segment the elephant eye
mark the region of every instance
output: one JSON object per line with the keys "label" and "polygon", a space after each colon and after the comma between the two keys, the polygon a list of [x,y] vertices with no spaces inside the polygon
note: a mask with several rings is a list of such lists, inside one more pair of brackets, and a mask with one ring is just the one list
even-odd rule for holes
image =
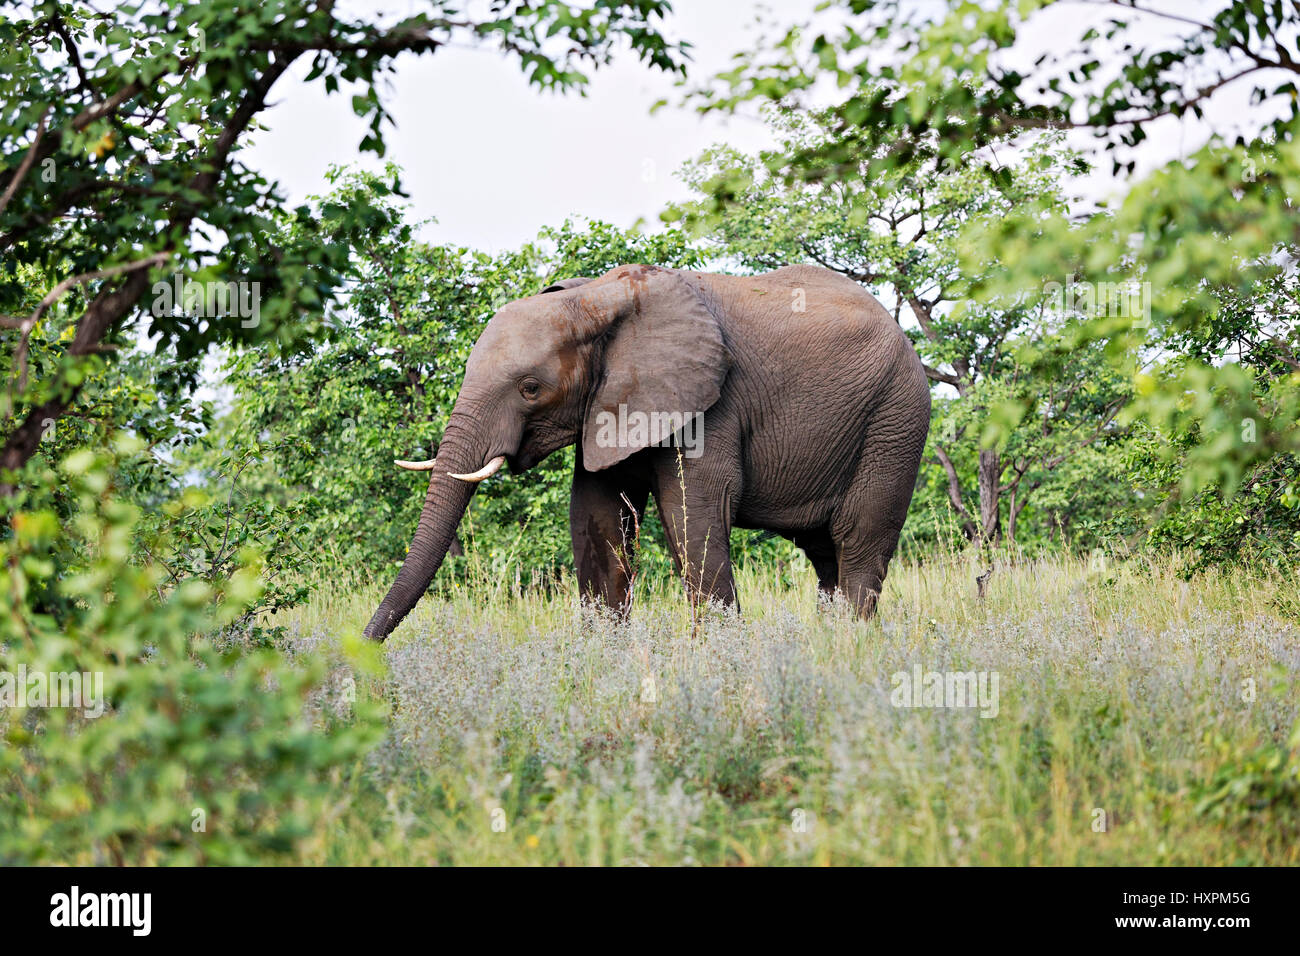
{"label": "elephant eye", "polygon": [[528,399],[535,399],[539,395],[541,388],[540,383],[534,379],[529,378],[520,382],[519,387],[521,394]]}

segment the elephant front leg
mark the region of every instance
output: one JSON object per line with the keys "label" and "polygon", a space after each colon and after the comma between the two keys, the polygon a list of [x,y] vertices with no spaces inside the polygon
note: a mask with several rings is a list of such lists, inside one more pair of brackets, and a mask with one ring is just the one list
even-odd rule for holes
{"label": "elephant front leg", "polygon": [[684,581],[687,593],[694,606],[710,599],[738,609],[738,601],[729,549],[730,532],[733,521],[730,486],[727,482],[707,481],[700,485],[690,473],[684,476],[661,477],[657,485],[656,500],[677,571]]}
{"label": "elephant front leg", "polygon": [[648,492],[647,482],[627,466],[617,466],[597,472],[589,472],[583,466],[581,446],[576,451],[570,508],[571,535],[577,577],[581,595],[602,601],[609,607],[626,613],[632,601],[633,567],[637,530],[644,515]]}

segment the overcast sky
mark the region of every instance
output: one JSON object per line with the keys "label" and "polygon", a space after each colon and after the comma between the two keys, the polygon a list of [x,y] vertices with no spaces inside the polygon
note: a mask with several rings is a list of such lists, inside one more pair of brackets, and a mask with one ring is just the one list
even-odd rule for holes
{"label": "overcast sky", "polygon": [[[386,130],[387,157],[405,168],[404,183],[418,217],[434,216],[440,221],[424,238],[500,251],[534,237],[540,227],[577,213],[628,228],[643,217],[652,228],[666,202],[688,195],[671,173],[709,144],[724,141],[745,150],[769,144],[763,125],[751,118],[702,117],[690,110],[668,107],[651,116],[651,105],[665,96],[675,103],[684,96],[672,79],[625,55],[592,75],[587,96],[546,94],[528,85],[518,63],[491,49],[448,49],[426,56],[403,55],[386,101],[397,126]],[[263,116],[269,128],[244,155],[245,163],[280,182],[294,203],[325,188],[324,174],[331,163],[360,163],[375,169],[382,164],[370,154],[359,160],[357,146],[367,130],[352,112],[349,95],[326,96],[320,84],[285,83],[277,106]],[[695,43],[693,73],[703,77],[726,67],[730,56],[745,45],[744,23],[754,20],[755,4],[720,0],[680,1],[667,29],[671,36]],[[780,21],[812,9],[812,2],[785,0]]]}
{"label": "overcast sky", "polygon": [[[688,194],[673,172],[708,145],[722,141],[748,151],[770,143],[762,124],[752,116],[704,116],[673,104],[652,116],[649,108],[662,97],[679,104],[683,90],[626,54],[592,76],[588,96],[543,94],[528,86],[517,64],[494,50],[449,48],[430,56],[402,56],[387,102],[397,126],[387,130],[388,158],[401,164],[416,216],[440,220],[423,238],[497,251],[533,238],[540,227],[577,213],[628,228],[640,219],[653,229],[665,204]],[[245,162],[281,184],[294,204],[326,189],[324,174],[331,163],[380,164],[370,153],[358,158],[365,125],[352,113],[348,91],[327,97],[320,83],[282,82],[264,121],[269,127],[244,154]],[[691,75],[695,83],[729,66],[731,55],[753,44],[761,26],[767,31],[811,17],[816,0],[779,0],[774,11],[747,0],[678,0],[667,31],[694,44]],[[1065,37],[1078,38],[1084,21],[1101,17],[1095,6],[1067,2],[1039,17],[1025,32],[1019,53],[1028,59]],[[1203,126],[1169,119],[1156,127],[1140,158],[1144,168],[1196,149],[1205,139]],[[1245,86],[1216,105],[1212,117],[1222,122],[1245,113]],[[1117,189],[1104,167],[1084,188],[1093,199]],[[1218,2],[1149,0],[1185,14]],[[401,15],[416,9],[417,0],[389,0],[381,8]],[[1168,23],[1135,16],[1153,31],[1169,31]]]}

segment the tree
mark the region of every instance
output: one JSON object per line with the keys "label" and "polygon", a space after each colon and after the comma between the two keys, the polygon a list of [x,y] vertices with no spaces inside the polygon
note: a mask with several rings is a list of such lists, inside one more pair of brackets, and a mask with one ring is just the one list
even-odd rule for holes
{"label": "tree", "polygon": [[[773,110],[768,114],[780,140],[775,149],[751,157],[720,146],[686,167],[684,177],[701,199],[666,213],[710,234],[721,252],[751,269],[771,269],[794,262],[811,261],[858,281],[891,303],[895,320],[906,327],[938,392],[928,458],[943,470],[946,496],[968,540],[994,541],[1005,533],[1014,540],[1020,516],[1036,491],[1054,479],[1053,471],[1107,436],[1124,396],[1120,381],[1102,364],[1097,347],[1076,355],[1069,365],[1041,365],[1020,347],[1031,343],[1042,355],[1075,319],[1063,312],[1048,313],[1048,295],[976,302],[967,293],[971,277],[961,262],[962,241],[972,227],[1000,219],[1020,203],[1034,199],[1062,203],[1058,179],[1074,167],[1072,156],[1046,140],[1000,168],[997,180],[983,166],[950,167],[929,155],[886,166],[876,162],[902,141],[888,140],[869,153],[840,153],[834,172],[806,181],[790,181],[777,173],[786,156],[829,150],[838,144],[834,113]],[[997,415],[1022,404],[1034,413],[1011,425],[998,443],[984,443]],[[718,211],[717,196],[726,195],[725,212]]]}
{"label": "tree", "polygon": [[[1122,369],[1137,371],[1143,350],[1159,351],[1166,335],[1180,336],[1213,322],[1222,301],[1215,290],[1230,286],[1244,295],[1268,277],[1274,252],[1297,241],[1297,221],[1289,198],[1300,175],[1300,102],[1295,81],[1300,67],[1289,46],[1300,20],[1297,5],[1259,0],[1220,3],[1212,14],[1157,8],[1135,2],[1097,3],[1097,20],[1073,38],[1062,38],[1026,66],[1026,56],[1009,57],[1026,21],[1054,5],[1054,0],[982,5],[954,0],[925,9],[893,0],[841,0],[837,25],[818,32],[790,28],[774,43],[762,44],[696,96],[702,110],[733,110],[750,101],[799,99],[821,78],[832,78],[844,93],[833,108],[834,136],[787,157],[779,171],[793,182],[833,177],[849,155],[874,155],[877,167],[906,166],[920,157],[983,167],[1000,178],[998,157],[989,147],[1010,138],[1063,129],[1092,131],[1116,174],[1134,171],[1132,151],[1162,119],[1205,115],[1204,107],[1236,84],[1247,85],[1257,109],[1250,129],[1230,143],[1218,136],[1188,159],[1174,161],[1133,185],[1119,206],[1080,225],[1049,204],[1023,203],[989,227],[962,262],[969,271],[993,257],[1010,268],[980,277],[970,290],[977,298],[1039,293],[1045,283],[1138,283],[1146,300],[1138,315],[1104,309],[1060,344],[1067,350],[1100,341]],[[1185,392],[1209,388],[1215,408],[1252,409],[1260,427],[1253,443],[1233,437],[1239,430],[1197,429],[1206,453],[1192,455],[1191,487],[1215,486],[1229,495],[1253,465],[1300,448],[1294,413],[1300,377],[1278,387],[1279,404],[1260,406],[1247,379],[1212,364],[1184,361],[1164,375],[1138,379],[1128,414],[1135,419],[1167,417]],[[1139,22],[1167,28],[1153,33],[1138,29]]]}
{"label": "tree", "polygon": [[[201,354],[213,343],[305,339],[320,327],[313,319],[338,287],[350,251],[345,243],[313,241],[289,248],[273,242],[274,222],[285,212],[277,188],[240,162],[237,153],[292,65],[310,59],[309,82],[321,82],[331,94],[350,84],[354,110],[370,124],[360,148],[382,154],[385,110],[378,90],[399,54],[432,53],[451,42],[499,47],[519,62],[530,82],[547,91],[581,89],[584,67],[605,63],[620,41],[654,68],[680,71],[682,48],[665,41],[655,22],[670,10],[663,0],[601,0],[585,10],[557,0],[495,2],[483,15],[460,14],[439,0],[426,12],[395,21],[346,14],[331,0],[171,0],[103,12],[88,3],[45,0],[29,5],[3,0],[10,13],[0,23],[0,251],[5,255],[0,290],[0,324],[18,334],[5,345],[21,386],[0,412],[0,496],[12,496],[18,472],[36,453],[47,422],[60,420],[77,398],[88,362],[125,342],[124,332],[143,304],[151,314],[147,331],[180,360]],[[28,348],[39,326],[60,322],[54,373],[37,378],[26,375]],[[18,270],[33,266],[46,280],[50,291],[32,306]],[[50,311],[70,290],[92,287],[83,308],[61,318]],[[367,228],[368,210],[339,209],[335,234]],[[164,298],[170,283],[181,292],[199,282],[197,294],[178,303]],[[243,310],[219,300],[229,289],[238,294]],[[161,274],[163,298],[146,299]]]}
{"label": "tree", "polygon": [[1155,521],[1150,528],[1125,528],[1126,533],[1145,532],[1150,545],[1176,550],[1185,556],[1185,572],[1194,572],[1214,564],[1269,564],[1281,567],[1293,566],[1300,551],[1300,457],[1285,452],[1264,458],[1244,473],[1239,494],[1226,495],[1216,488],[1199,489],[1188,477],[1206,469],[1205,458],[1218,454],[1226,441],[1257,442],[1260,423],[1254,407],[1262,408],[1271,418],[1296,417],[1294,379],[1300,340],[1295,319],[1300,301],[1300,278],[1295,270],[1296,250],[1284,250],[1270,275],[1243,297],[1234,287],[1215,290],[1221,306],[1205,323],[1170,339],[1180,358],[1169,363],[1168,376],[1178,382],[1206,367],[1220,368],[1219,376],[1233,376],[1250,403],[1221,404],[1212,388],[1182,394],[1161,406],[1164,415],[1140,427],[1130,454],[1130,468],[1155,505]]}

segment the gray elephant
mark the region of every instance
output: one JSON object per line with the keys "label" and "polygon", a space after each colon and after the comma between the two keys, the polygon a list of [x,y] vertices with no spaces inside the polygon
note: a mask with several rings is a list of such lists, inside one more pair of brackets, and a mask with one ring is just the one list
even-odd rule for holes
{"label": "gray elephant", "polygon": [[416,605],[442,562],[477,485],[508,462],[512,472],[528,469],[561,447],[577,444],[569,515],[578,581],[584,593],[623,610],[630,602],[631,527],[654,496],[676,565],[693,600],[712,598],[737,603],[728,543],[732,527],[769,529],[805,550],[824,592],[841,591],[865,618],[872,614],[912,496],[930,419],[930,392],[922,364],[904,333],[876,299],[846,277],[814,266],[793,266],[756,276],[715,275],[629,264],[595,279],[570,279],[506,306],[489,321],[469,356],[463,383],[434,461],[396,463],[432,474],[408,557],[364,633],[382,641]]}

